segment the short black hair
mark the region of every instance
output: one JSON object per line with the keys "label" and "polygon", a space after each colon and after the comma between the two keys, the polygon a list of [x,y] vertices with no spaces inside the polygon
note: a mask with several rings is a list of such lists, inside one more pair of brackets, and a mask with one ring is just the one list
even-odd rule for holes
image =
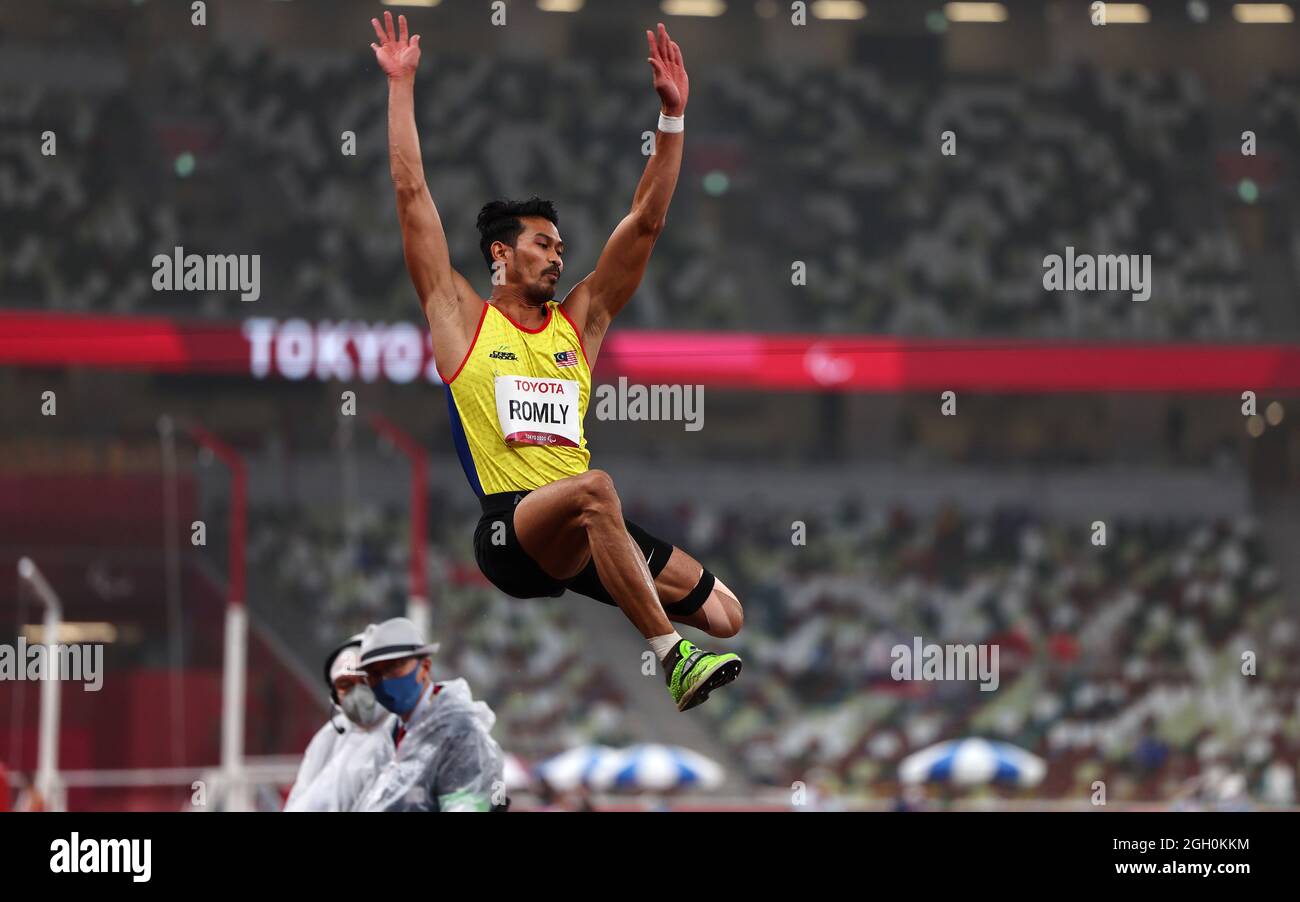
{"label": "short black hair", "polygon": [[484,205],[478,215],[477,226],[481,236],[480,249],[490,270],[493,262],[490,249],[494,242],[501,241],[513,247],[524,228],[521,217],[539,216],[547,219],[558,227],[558,215],[552,202],[534,196],[525,201],[495,200]]}

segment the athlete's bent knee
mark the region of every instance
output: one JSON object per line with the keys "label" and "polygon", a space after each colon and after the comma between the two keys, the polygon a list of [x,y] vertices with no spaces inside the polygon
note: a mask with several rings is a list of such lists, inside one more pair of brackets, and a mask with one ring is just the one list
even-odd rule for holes
{"label": "athlete's bent knee", "polygon": [[576,479],[580,494],[579,501],[584,516],[621,516],[621,505],[612,479],[607,472],[597,469],[587,471]]}
{"label": "athlete's bent knee", "polygon": [[[731,638],[738,634],[743,625],[744,619],[743,608],[736,596],[719,579],[715,584],[713,596],[719,603],[719,615],[716,619],[717,623],[716,630],[710,628],[709,633],[718,638]],[[710,615],[710,627],[714,627],[715,618]]]}
{"label": "athlete's bent knee", "polygon": [[715,615],[713,611],[707,611],[708,625],[706,632],[716,638],[732,638],[738,634],[743,624],[743,614],[738,607],[731,604],[724,598],[719,605],[724,609]]}
{"label": "athlete's bent knee", "polygon": [[743,609],[739,603],[733,599],[733,603],[730,606],[729,616],[730,620],[730,636],[734,636],[739,633],[743,626],[744,620],[744,616]]}

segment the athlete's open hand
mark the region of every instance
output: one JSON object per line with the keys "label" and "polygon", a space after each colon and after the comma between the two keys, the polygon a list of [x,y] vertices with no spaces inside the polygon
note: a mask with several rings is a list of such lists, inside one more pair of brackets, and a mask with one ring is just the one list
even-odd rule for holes
{"label": "athlete's open hand", "polygon": [[663,114],[671,116],[682,116],[686,105],[689,91],[689,80],[685,70],[681,50],[677,43],[671,40],[663,23],[658,23],[658,36],[650,30],[646,31],[650,55],[648,59],[654,73],[653,84],[661,100]]}
{"label": "athlete's open hand", "polygon": [[398,17],[398,33],[394,34],[394,25],[391,13],[385,10],[383,27],[377,19],[372,18],[372,24],[379,39],[379,44],[372,43],[371,46],[382,69],[391,78],[412,77],[417,69],[420,56],[419,35],[408,37],[408,27],[404,14]]}

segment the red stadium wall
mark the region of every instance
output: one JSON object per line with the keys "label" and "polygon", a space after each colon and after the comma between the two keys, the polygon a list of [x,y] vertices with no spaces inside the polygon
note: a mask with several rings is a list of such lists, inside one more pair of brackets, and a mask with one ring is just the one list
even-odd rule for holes
{"label": "red stadium wall", "polygon": [[[75,474],[0,474],[0,575],[0,613],[0,642],[15,642],[21,626],[40,622],[41,607],[27,594],[19,595],[15,566],[22,555],[31,555],[61,600],[65,622],[108,622],[118,631],[117,641],[105,645],[101,690],[87,693],[78,682],[61,687],[60,770],[210,767],[219,764],[225,588],[208,574],[224,572],[225,555],[212,549],[213,570],[200,570],[191,555],[203,553],[184,546],[181,584],[184,667],[179,673],[165,667],[169,651],[162,518],[162,482],[159,476]],[[249,756],[299,754],[325,718],[320,692],[302,682],[253,625],[249,627],[245,751]],[[39,715],[39,682],[14,681],[0,691],[0,764],[29,775],[35,766]],[[115,808],[174,808],[188,800],[188,787],[153,790],[71,790],[68,801],[72,810]],[[181,479],[179,494],[179,522],[189,524],[198,509],[194,480]],[[183,724],[171,722],[176,679],[184,714]],[[180,757],[175,754],[178,729]]]}
{"label": "red stadium wall", "polygon": [[[188,668],[175,676],[167,669],[140,669],[107,673],[99,692],[87,691],[72,682],[62,688],[59,763],[61,770],[190,767],[216,766],[220,756],[221,670]],[[289,680],[262,651],[253,655],[259,662],[250,665],[247,713],[247,755],[299,754],[326,717],[316,698]],[[39,711],[39,682],[18,682],[9,684],[0,698],[0,751],[8,768],[31,771],[36,760]],[[170,723],[170,702],[174,679],[179,679],[184,711],[184,726]],[[182,729],[180,761],[173,756],[174,731]]]}
{"label": "red stadium wall", "polygon": [[[137,547],[160,553],[162,538],[163,486],[160,476],[133,476],[90,474],[0,474],[0,546],[26,547],[45,546],[108,548]],[[178,479],[178,515],[181,523],[191,522],[196,506],[196,489],[192,479]]]}

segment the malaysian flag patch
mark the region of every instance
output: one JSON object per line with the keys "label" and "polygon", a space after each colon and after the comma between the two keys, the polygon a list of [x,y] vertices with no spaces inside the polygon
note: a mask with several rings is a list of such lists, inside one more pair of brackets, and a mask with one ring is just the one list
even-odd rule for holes
{"label": "malaysian flag patch", "polygon": [[554,354],[555,363],[560,367],[574,367],[578,365],[579,361],[576,351],[572,350],[561,351]]}

